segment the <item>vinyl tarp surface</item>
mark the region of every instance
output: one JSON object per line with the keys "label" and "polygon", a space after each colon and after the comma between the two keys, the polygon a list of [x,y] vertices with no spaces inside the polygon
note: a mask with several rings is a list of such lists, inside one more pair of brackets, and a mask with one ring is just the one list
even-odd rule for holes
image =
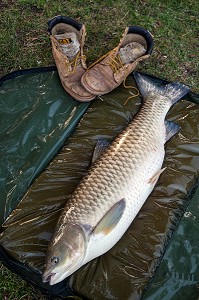
{"label": "vinyl tarp surface", "polygon": [[183,299],[192,299],[199,300],[199,256],[198,252],[199,246],[198,232],[199,226],[199,187],[191,202],[183,216],[177,229],[170,241],[163,258],[147,290],[142,299],[143,300],[165,300],[170,299],[174,300]]}
{"label": "vinyl tarp surface", "polygon": [[[109,94],[98,98],[90,104],[79,104],[65,94],[54,71],[38,74],[36,81],[36,86],[41,86],[41,93],[35,98],[41,106],[43,96],[48,90],[48,96],[45,101],[52,104],[42,113],[39,108],[30,122],[25,122],[20,130],[19,141],[23,141],[24,135],[28,146],[32,139],[31,126],[36,123],[37,130],[35,136],[36,142],[41,133],[43,128],[51,128],[44,135],[47,140],[51,132],[55,133],[55,140],[47,146],[45,142],[40,145],[41,155],[33,159],[29,157],[32,146],[23,152],[20,158],[20,164],[13,165],[12,152],[13,146],[19,139],[10,139],[10,135],[4,135],[4,140],[0,142],[2,149],[2,157],[6,147],[11,149],[11,165],[17,173],[15,187],[23,185],[23,189],[15,189],[15,198],[8,198],[13,188],[9,189],[9,177],[12,171],[6,167],[2,170],[3,185],[7,187],[4,193],[6,199],[1,200],[4,214],[9,216],[1,228],[0,242],[1,246],[1,260],[8,266],[23,277],[47,293],[65,298],[69,295],[78,295],[83,299],[139,299],[143,297],[154,297],[149,293],[158,293],[153,289],[161,284],[155,276],[156,272],[160,272],[162,264],[167,257],[165,251],[174,231],[180,228],[179,223],[198,186],[199,156],[199,140],[198,127],[199,99],[198,95],[191,93],[183,100],[179,101],[169,112],[167,119],[178,123],[181,127],[181,132],[166,144],[166,153],[164,164],[167,168],[161,176],[154,190],[121,240],[107,253],[84,266],[69,278],[52,287],[42,283],[41,278],[47,246],[63,206],[90,165],[94,148],[98,140],[103,139],[110,141],[127,125],[139,108],[141,99],[140,95],[124,104],[129,95],[129,90],[121,86]],[[20,87],[16,81],[20,81],[21,75],[11,80],[3,82],[3,103],[10,100]],[[194,264],[191,273],[194,279],[193,284],[193,294],[197,289],[198,264]],[[43,157],[38,164],[37,170],[28,182],[28,167],[31,162],[33,170],[39,157]],[[30,88],[26,87],[28,95],[32,94],[31,90],[32,75],[27,75],[22,81],[29,79]],[[15,125],[20,124],[21,110],[14,109],[17,113],[15,119]],[[60,133],[58,129],[63,128],[66,122],[70,129],[64,134]],[[163,272],[163,279],[165,286],[165,293],[170,294],[166,288],[168,276]],[[189,248],[189,259],[195,252],[195,244]],[[18,107],[23,104],[25,98],[21,97],[15,102]],[[74,109],[77,114],[74,122],[70,119],[71,113]],[[183,249],[178,255],[178,259],[185,260]],[[133,77],[129,76],[127,84],[134,85]],[[12,94],[4,88],[10,82]],[[198,219],[194,218],[195,230],[199,226]],[[40,83],[40,78],[46,75],[45,84]],[[72,134],[70,135],[72,129],[80,118],[81,119]],[[163,83],[160,79],[152,77],[157,84]],[[20,145],[14,155],[15,159],[21,150]],[[62,119],[55,120],[59,111]],[[52,117],[56,122],[50,127]],[[195,200],[195,211],[199,205]],[[10,116],[10,126],[14,123]],[[57,97],[51,97],[54,91]],[[63,137],[58,143],[58,136]],[[39,127],[42,121],[45,125]],[[36,145],[33,152],[38,150]],[[189,285],[187,280],[184,287]]]}
{"label": "vinyl tarp surface", "polygon": [[0,207],[0,224],[5,219],[16,205],[30,184],[50,161],[60,148],[83,114],[89,103],[80,103],[74,100],[64,92],[58,79],[56,70],[53,68],[47,68],[15,72],[2,78],[0,82],[1,87],[0,96],[0,188],[1,192]]}

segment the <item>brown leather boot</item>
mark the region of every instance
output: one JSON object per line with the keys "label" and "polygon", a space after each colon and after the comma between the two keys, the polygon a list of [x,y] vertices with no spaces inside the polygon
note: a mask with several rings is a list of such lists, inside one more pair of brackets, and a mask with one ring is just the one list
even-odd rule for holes
{"label": "brown leather boot", "polygon": [[82,77],[81,81],[86,90],[91,93],[97,95],[102,95],[107,93],[111,91],[121,84],[126,78],[135,68],[139,62],[149,57],[152,51],[153,45],[153,40],[151,35],[148,31],[143,28],[135,26],[131,26],[126,28],[122,38],[118,46],[104,56],[92,65],[87,70]]}
{"label": "brown leather boot", "polygon": [[57,16],[48,22],[48,30],[50,34],[50,38],[52,43],[52,51],[62,85],[67,92],[74,98],[79,101],[89,101],[95,98],[95,95],[91,94],[82,86],[81,82],[81,78],[87,69],[85,61],[85,57],[83,54],[83,48],[85,39],[86,31],[85,26],[68,17],[62,16]]}

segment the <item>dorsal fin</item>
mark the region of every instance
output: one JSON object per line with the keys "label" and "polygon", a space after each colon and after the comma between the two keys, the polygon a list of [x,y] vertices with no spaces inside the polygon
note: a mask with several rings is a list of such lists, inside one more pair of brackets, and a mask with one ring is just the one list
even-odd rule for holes
{"label": "dorsal fin", "polygon": [[96,161],[105,150],[108,147],[109,143],[108,141],[104,140],[99,140],[96,145],[93,153],[92,162],[93,164]]}

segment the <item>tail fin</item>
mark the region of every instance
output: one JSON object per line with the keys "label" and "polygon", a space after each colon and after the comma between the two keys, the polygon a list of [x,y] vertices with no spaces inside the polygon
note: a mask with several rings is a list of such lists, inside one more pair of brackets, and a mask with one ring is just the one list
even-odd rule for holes
{"label": "tail fin", "polygon": [[190,88],[187,86],[178,82],[174,82],[166,84],[165,85],[159,84],[152,80],[149,76],[140,74],[141,73],[135,72],[134,73],[134,77],[137,85],[143,97],[143,98],[147,98],[149,94],[162,95],[167,97],[170,98],[172,104],[176,103],[179,100],[189,92]]}

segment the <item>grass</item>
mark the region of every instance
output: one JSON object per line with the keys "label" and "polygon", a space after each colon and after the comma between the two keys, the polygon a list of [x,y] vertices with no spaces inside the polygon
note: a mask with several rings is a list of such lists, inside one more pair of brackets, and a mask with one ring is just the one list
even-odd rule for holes
{"label": "grass", "polygon": [[32,286],[27,283],[18,276],[11,272],[1,264],[0,265],[0,299],[3,300],[46,300],[47,298],[41,294],[39,290],[35,290]]}
{"label": "grass", "polygon": [[199,67],[199,63],[197,54],[199,27],[197,16],[198,6],[198,0],[172,0],[168,1],[148,0],[137,0],[131,1],[123,0],[97,0],[83,1],[72,0],[68,1],[28,0],[2,0],[0,5],[1,13],[1,18],[0,23],[1,27],[0,40],[1,44],[0,55],[0,75],[3,75],[14,70],[33,67],[46,66],[54,64],[49,39],[46,28],[46,23],[49,18],[59,14],[64,14],[72,17],[81,22],[85,22],[87,29],[87,38],[85,48],[85,52],[88,64],[90,64],[98,58],[113,48],[118,42],[124,30],[127,25],[139,25],[148,29],[154,35],[155,47],[152,56],[148,61],[141,64],[138,69],[170,80],[177,80],[188,84],[194,91],[198,91],[198,76],[197,71]]}
{"label": "grass", "polygon": [[[199,4],[197,0],[167,0],[163,1],[153,0],[91,0],[87,1],[79,0],[60,0],[56,1],[42,0],[1,0],[0,7],[1,14],[0,23],[1,30],[0,33],[0,77],[12,71],[20,69],[53,65],[53,61],[46,23],[49,18],[59,14],[67,15],[77,20],[86,24],[87,30],[87,36],[85,50],[88,65],[117,45],[120,38],[124,30],[127,25],[137,25],[142,26],[149,30],[154,37],[155,45],[153,53],[150,59],[142,63],[138,66],[138,70],[146,72],[171,81],[178,80],[190,86],[193,91],[199,92],[198,76],[199,62],[197,54],[199,27],[198,18],[197,20]],[[0,264],[0,299],[18,300],[21,299],[48,299],[40,294],[41,293],[30,286]]]}

